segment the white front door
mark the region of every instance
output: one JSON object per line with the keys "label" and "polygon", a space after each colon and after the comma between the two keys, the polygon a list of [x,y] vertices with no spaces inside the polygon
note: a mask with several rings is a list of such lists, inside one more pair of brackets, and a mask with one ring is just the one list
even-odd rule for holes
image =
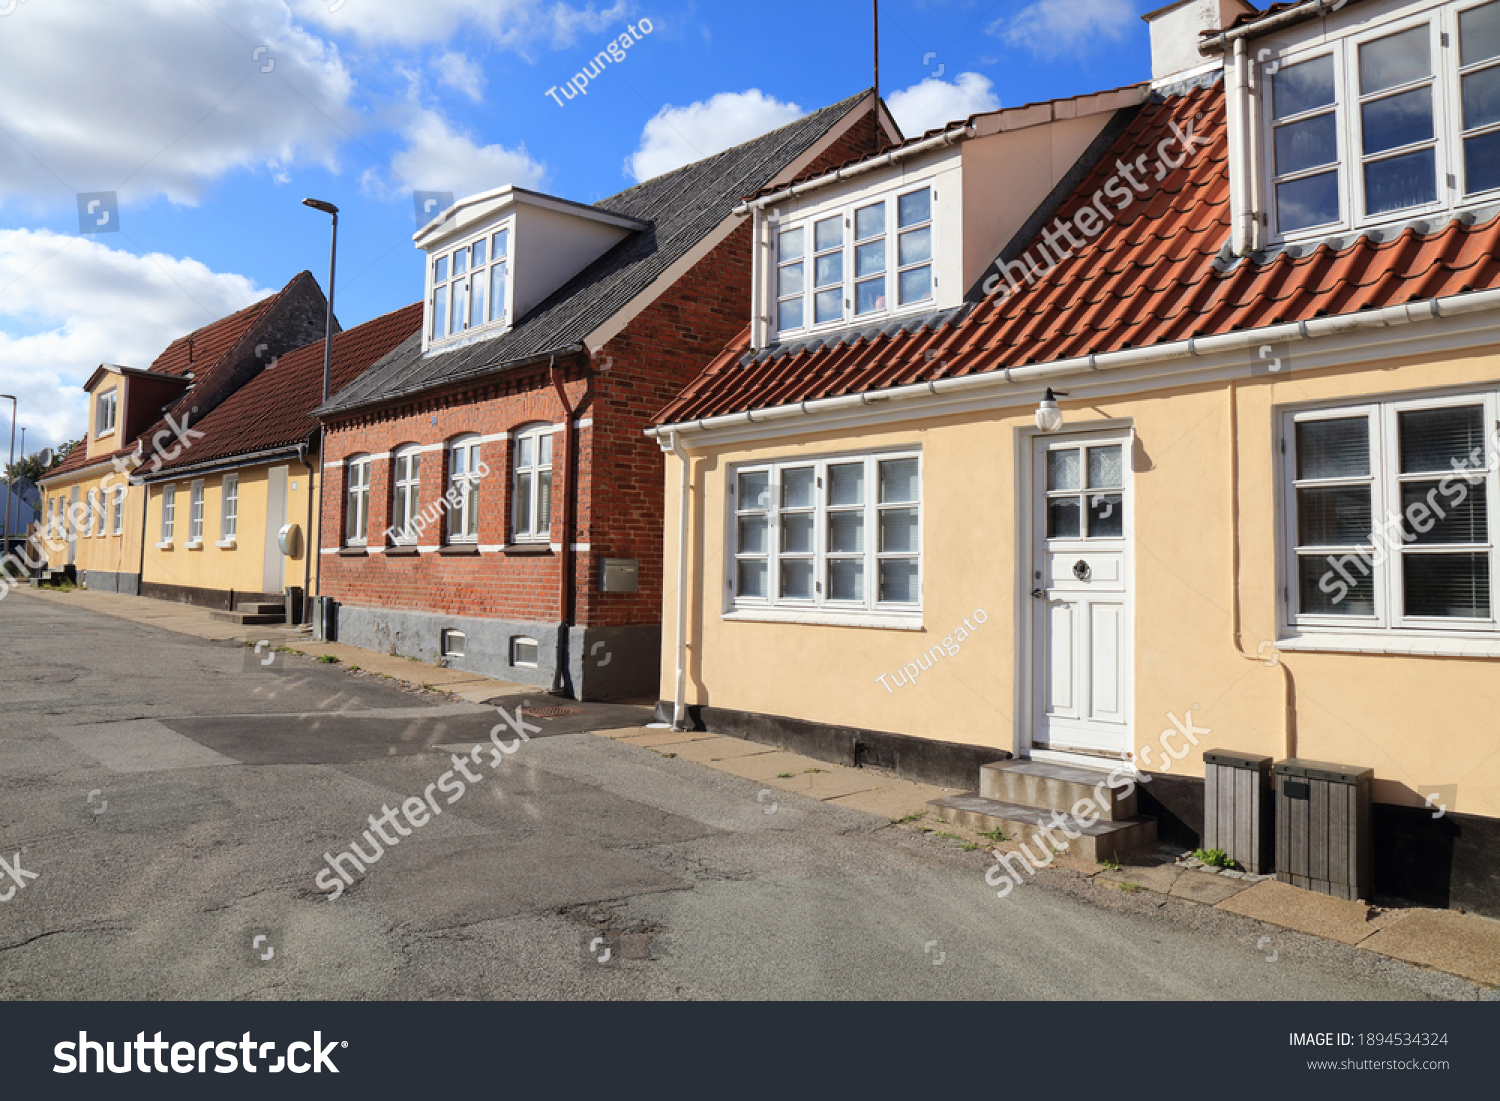
{"label": "white front door", "polygon": [[1130,732],[1131,644],[1131,568],[1130,435],[1114,431],[1106,434],[1035,437],[1032,447],[1032,520],[1031,577],[1032,636],[1031,749],[1124,760],[1133,748]]}

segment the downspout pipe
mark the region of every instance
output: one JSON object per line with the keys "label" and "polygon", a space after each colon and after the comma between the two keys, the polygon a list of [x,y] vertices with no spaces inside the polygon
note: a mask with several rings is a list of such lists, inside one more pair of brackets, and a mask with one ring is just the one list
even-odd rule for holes
{"label": "downspout pipe", "polygon": [[[558,603],[557,647],[553,685],[549,691],[553,696],[566,696],[569,690],[566,672],[569,656],[570,628],[574,619],[575,565],[574,545],[576,462],[575,456],[576,446],[575,408],[569,403],[556,355],[549,358],[549,376],[564,412],[562,498],[563,506]],[[592,393],[592,373],[589,373],[589,394]]]}
{"label": "downspout pipe", "polygon": [[[321,532],[313,533],[314,491],[320,501],[323,487],[321,478],[316,479],[308,456],[309,445],[307,440],[298,444],[299,461],[306,471],[308,480],[307,495],[307,533],[303,542],[304,560],[304,576],[302,616],[304,620],[310,619],[313,598],[312,585],[312,570],[316,555],[321,554]],[[318,452],[321,460],[322,452],[321,439],[322,433],[321,426],[316,433],[319,439]]]}
{"label": "downspout pipe", "polygon": [[675,644],[676,652],[673,719],[672,730],[680,732],[688,730],[686,700],[687,627],[689,518],[692,490],[689,456],[681,444],[680,433],[674,430],[670,435],[670,447],[680,464],[680,491],[677,563],[676,626]]}
{"label": "downspout pipe", "polygon": [[1233,249],[1236,255],[1244,256],[1256,250],[1257,242],[1258,217],[1255,200],[1254,137],[1251,126],[1251,103],[1247,41],[1243,36],[1233,40],[1233,68],[1235,83],[1232,111],[1235,144],[1238,152],[1234,193],[1236,207]]}

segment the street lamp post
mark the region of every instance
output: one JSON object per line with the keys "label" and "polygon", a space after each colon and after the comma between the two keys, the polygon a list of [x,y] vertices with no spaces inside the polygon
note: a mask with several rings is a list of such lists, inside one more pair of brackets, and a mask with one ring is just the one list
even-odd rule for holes
{"label": "street lamp post", "polygon": [[[334,301],[338,215],[338,208],[332,203],[312,198],[304,198],[304,205],[329,214],[332,220],[331,231],[330,261],[325,328],[322,400],[325,404],[330,397],[331,383],[332,326],[334,318]],[[321,554],[321,536],[323,520],[323,499],[325,492],[324,436],[320,426],[318,444],[320,472],[316,513],[317,538],[313,540],[311,531],[305,541],[307,560],[306,570],[310,582],[313,561],[319,561],[317,587],[321,591],[321,561],[313,557]],[[321,592],[316,599],[311,592],[306,592],[307,607],[317,609],[314,625],[314,636],[322,640],[325,631]]]}
{"label": "street lamp post", "polygon": [[[7,481],[7,494],[5,504],[5,514],[3,528],[3,536],[0,536],[0,553],[8,553],[10,532],[9,522],[12,506],[11,500],[12,496],[11,489],[14,479],[12,469],[11,476]],[[10,399],[13,404],[11,423],[10,450],[10,466],[14,466],[16,420],[18,413],[18,404],[15,396],[6,394],[0,394],[0,399]]]}

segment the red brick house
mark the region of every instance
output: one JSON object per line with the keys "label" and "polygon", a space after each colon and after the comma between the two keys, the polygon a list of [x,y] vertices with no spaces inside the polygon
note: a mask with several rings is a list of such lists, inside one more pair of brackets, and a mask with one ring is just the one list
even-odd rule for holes
{"label": "red brick house", "polygon": [[902,138],[873,92],[864,92],[754,140],[586,206],[509,186],[460,200],[414,236],[424,255],[424,327],[319,410],[325,429],[320,591],[340,642],[435,661],[581,698],[651,696],[655,691],[661,639],[663,457],[642,430],[739,329],[750,306],[751,225],[732,214],[743,195],[856,159]]}

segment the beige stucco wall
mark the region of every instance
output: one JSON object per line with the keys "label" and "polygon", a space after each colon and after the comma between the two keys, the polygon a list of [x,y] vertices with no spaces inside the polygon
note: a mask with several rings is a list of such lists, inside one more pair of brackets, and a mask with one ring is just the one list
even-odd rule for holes
{"label": "beige stucco wall", "polygon": [[141,515],[144,487],[130,485],[125,475],[116,473],[111,466],[105,465],[69,478],[43,482],[42,525],[47,527],[48,501],[55,502],[53,509],[55,537],[42,544],[49,568],[59,569],[68,562],[66,522],[57,520],[58,515],[65,516],[70,503],[73,488],[77,486],[79,506],[87,506],[89,491],[102,492],[107,496],[117,487],[126,487],[123,534],[114,535],[112,503],[105,511],[104,533],[100,533],[96,522],[93,535],[84,534],[88,529],[87,519],[78,526],[74,561],[80,576],[84,570],[92,570],[134,574],[140,570]]}
{"label": "beige stucco wall", "polygon": [[[698,509],[692,518],[688,702],[1014,750],[1016,743],[1018,595],[1029,601],[1018,581],[1017,461],[1035,409],[1021,407],[753,445],[726,445],[692,452]],[[1377,800],[1420,805],[1435,785],[1457,785],[1455,811],[1500,816],[1500,672],[1494,660],[1302,652],[1256,657],[1261,643],[1278,639],[1277,407],[1336,398],[1388,394],[1494,380],[1493,359],[1453,359],[1240,380],[1233,391],[1222,381],[1118,399],[1065,402],[1066,431],[1121,421],[1133,425],[1134,627],[1133,728],[1137,750],[1173,727],[1169,714],[1209,729],[1196,749],[1170,767],[1175,774],[1202,776],[1201,752],[1219,747],[1283,758],[1293,755],[1375,768]],[[922,631],[723,620],[727,471],[736,463],[888,447],[921,447],[923,454],[923,602]],[[673,698],[678,463],[669,455],[662,697]],[[877,679],[913,661],[954,632],[978,608],[989,616],[955,657],[945,657],[911,684],[888,690]],[[1231,430],[1236,431],[1240,473],[1237,495],[1232,487]],[[1159,771],[1160,749],[1143,767]]]}

